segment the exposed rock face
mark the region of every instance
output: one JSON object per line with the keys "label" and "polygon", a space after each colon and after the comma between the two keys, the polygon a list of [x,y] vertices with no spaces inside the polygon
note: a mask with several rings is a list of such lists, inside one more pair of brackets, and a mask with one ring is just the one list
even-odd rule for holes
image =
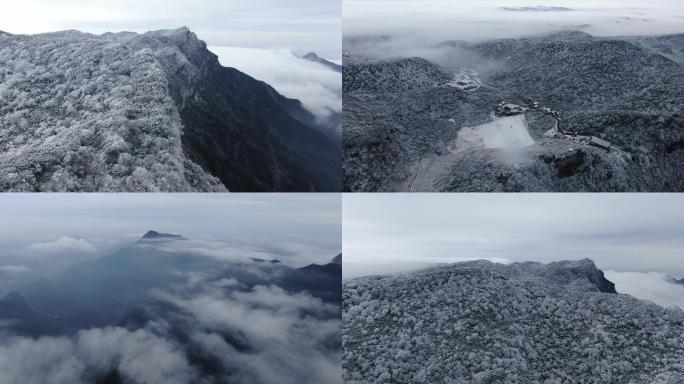
{"label": "exposed rock face", "polygon": [[534,263],[495,264],[484,261],[460,263],[403,275],[362,277],[343,281],[343,377],[347,383],[560,383],[676,383],[684,378],[684,311],[674,307],[666,308],[625,295],[616,294],[613,284],[587,259],[544,264]]}
{"label": "exposed rock face", "polygon": [[215,55],[208,51],[205,44],[185,27],[176,30],[150,32],[140,35],[133,33],[110,33],[98,36],[72,31],[29,36],[0,34],[0,181],[0,190],[11,191],[219,191],[229,189],[237,191],[326,191],[339,189],[340,145],[319,130],[296,119],[294,113],[306,114],[298,101],[285,98],[269,86],[234,69],[221,67]]}
{"label": "exposed rock face", "polygon": [[493,264],[489,265],[485,262],[487,268],[511,277],[520,278],[534,277],[543,279],[564,286],[572,285],[576,288],[580,288],[584,290],[595,291],[607,293],[617,293],[615,289],[615,285],[604,277],[603,271],[597,268],[593,261],[589,259],[583,259],[576,261],[561,261],[544,264],[535,262],[515,263],[508,265]]}
{"label": "exposed rock face", "polygon": [[[487,70],[478,69],[481,85],[475,90],[442,85],[453,83],[452,70],[419,58],[394,59],[358,58],[372,51],[373,39],[364,38],[358,53],[350,43],[344,57],[343,83],[344,145],[343,184],[346,191],[403,191],[419,173],[421,162],[441,161],[461,129],[493,121],[491,115],[501,100],[522,105],[530,96],[562,115],[562,130],[597,139],[621,149],[624,153],[563,138],[544,137],[543,133],[554,127],[554,121],[541,111],[531,110],[525,113],[531,135],[538,142],[512,158],[502,151],[482,148],[461,153],[423,190],[438,191],[684,191],[684,153],[681,149],[684,132],[684,39],[679,35],[650,38],[598,38],[579,32],[565,32],[541,37],[497,40],[479,43],[446,42],[439,48],[478,59]],[[566,159],[563,154],[572,150],[577,154]]]}

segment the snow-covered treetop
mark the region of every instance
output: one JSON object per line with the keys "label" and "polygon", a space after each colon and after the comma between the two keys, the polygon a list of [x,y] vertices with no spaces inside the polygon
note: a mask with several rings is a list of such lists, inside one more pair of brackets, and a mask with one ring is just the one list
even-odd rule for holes
{"label": "snow-covered treetop", "polygon": [[583,383],[675,383],[684,378],[684,311],[676,307],[666,308],[625,295],[602,291],[593,280],[604,277],[590,259],[546,264],[534,263],[497,264],[481,261],[454,264],[402,275],[361,277],[343,282],[343,375],[346,383],[516,383],[520,384]]}
{"label": "snow-covered treetop", "polygon": [[185,28],[141,34],[126,32],[95,35],[74,31],[66,31],[34,35],[0,35],[0,191],[195,191],[225,190],[221,183],[183,155],[181,143],[182,125],[176,105],[185,97],[189,97],[193,81],[213,65],[218,65],[216,58],[194,34]]}

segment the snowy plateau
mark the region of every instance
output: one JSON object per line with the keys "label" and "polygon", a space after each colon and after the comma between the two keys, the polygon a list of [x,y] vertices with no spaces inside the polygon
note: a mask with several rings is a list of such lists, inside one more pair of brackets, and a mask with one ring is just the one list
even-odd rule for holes
{"label": "snowy plateau", "polygon": [[[402,57],[401,37],[368,35],[345,36],[343,56],[343,191],[537,192],[684,191],[684,34],[644,37],[597,37],[578,31],[564,31],[548,35],[478,42],[446,41],[431,47],[411,49]],[[523,107],[513,131],[504,135],[517,141],[503,145],[470,145],[454,153],[454,144],[464,137],[473,137],[473,126],[489,137],[502,118],[512,119],[517,111],[496,111],[502,106],[517,105]],[[523,124],[526,132],[517,129]]]}
{"label": "snowy plateau", "polygon": [[575,261],[563,261],[546,264],[528,262],[505,265],[482,261],[458,263],[400,275],[362,277],[343,281],[343,373],[345,383],[355,384],[386,383],[427,383],[464,384],[468,383],[545,384],[575,383],[590,384],[620,383],[671,384],[684,382],[684,310],[673,306],[667,308],[620,293],[590,259]]}
{"label": "snowy plateau", "polygon": [[297,100],[284,97],[271,87],[232,68],[224,68],[196,35],[186,28],[140,34],[127,32],[98,35],[69,31],[32,35],[16,35],[0,32],[0,190],[5,191],[311,191],[339,191],[339,169],[340,159],[339,138],[316,123],[316,118]]}

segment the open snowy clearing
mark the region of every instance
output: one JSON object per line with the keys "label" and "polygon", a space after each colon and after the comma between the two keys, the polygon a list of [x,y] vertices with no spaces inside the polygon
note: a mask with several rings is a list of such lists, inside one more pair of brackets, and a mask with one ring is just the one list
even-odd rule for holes
{"label": "open snowy clearing", "polygon": [[534,144],[534,140],[530,135],[527,121],[524,115],[520,115],[501,117],[495,117],[493,121],[485,124],[474,127],[465,127],[460,130],[456,141],[455,150],[460,150],[471,147],[480,146],[487,148],[498,148],[506,150],[517,150]]}
{"label": "open snowy clearing", "polygon": [[523,159],[521,155],[525,149],[535,143],[529,132],[528,124],[524,114],[514,116],[500,117],[493,117],[493,121],[474,127],[464,127],[459,130],[456,140],[448,146],[448,153],[441,155],[437,155],[424,158],[417,162],[414,175],[408,180],[403,190],[412,191],[430,191],[435,190],[435,183],[443,178],[452,166],[461,159],[465,152],[475,150],[501,150],[505,159],[517,161]]}
{"label": "open snowy clearing", "polygon": [[478,73],[471,69],[463,68],[454,72],[454,76],[453,80],[449,81],[445,85],[459,89],[465,91],[475,90],[481,87],[483,84],[479,77]]}

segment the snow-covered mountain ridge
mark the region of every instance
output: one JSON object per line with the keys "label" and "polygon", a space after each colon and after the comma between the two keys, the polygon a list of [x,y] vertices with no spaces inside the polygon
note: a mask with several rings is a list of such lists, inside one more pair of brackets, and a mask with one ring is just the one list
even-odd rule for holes
{"label": "snow-covered mountain ridge", "polygon": [[[245,190],[335,190],[335,143],[292,115],[308,116],[298,101],[285,98],[267,85],[230,68],[221,67],[215,55],[207,50],[206,44],[186,28],[138,34],[126,32],[97,35],[68,31],[34,35],[0,35],[0,190],[11,191],[200,191]],[[322,155],[323,150],[333,148],[330,156]]]}
{"label": "snow-covered mountain ridge", "polygon": [[345,382],[352,383],[596,383],[676,383],[684,377],[684,311],[674,307],[666,308],[622,294],[616,294],[613,286],[590,260],[556,262],[546,265],[535,263],[496,264],[484,261],[466,262],[395,276],[370,276],[343,281],[343,371]]}

